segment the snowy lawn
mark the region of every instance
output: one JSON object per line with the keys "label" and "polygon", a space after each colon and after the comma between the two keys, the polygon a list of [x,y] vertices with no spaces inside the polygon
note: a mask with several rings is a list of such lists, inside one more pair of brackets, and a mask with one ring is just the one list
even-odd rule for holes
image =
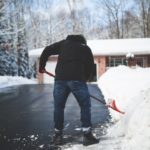
{"label": "snowy lawn", "polygon": [[67,150],[76,150],[80,149],[93,150],[102,150],[100,149],[107,150],[150,150],[150,113],[150,68],[142,68],[136,67],[135,69],[124,66],[120,66],[108,70],[100,79],[98,82],[99,86],[103,92],[105,99],[112,98],[116,99],[116,103],[120,109],[126,112],[124,115],[118,113],[112,110],[110,112],[112,116],[112,120],[114,121],[114,125],[109,127],[106,135],[101,137],[100,143],[96,145],[88,146],[90,147],[85,147],[81,145],[75,145]]}
{"label": "snowy lawn", "polygon": [[21,77],[18,77],[14,76],[16,77],[8,76],[0,76],[0,88],[3,88],[15,85],[26,84],[36,84],[37,82],[35,79],[33,80]]}

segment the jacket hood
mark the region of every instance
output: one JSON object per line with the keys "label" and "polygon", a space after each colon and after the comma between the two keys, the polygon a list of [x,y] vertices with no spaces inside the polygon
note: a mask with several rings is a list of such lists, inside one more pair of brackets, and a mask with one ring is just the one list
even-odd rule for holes
{"label": "jacket hood", "polygon": [[82,35],[68,35],[66,39],[67,40],[69,40],[81,43],[82,44],[87,44],[87,42],[84,36]]}

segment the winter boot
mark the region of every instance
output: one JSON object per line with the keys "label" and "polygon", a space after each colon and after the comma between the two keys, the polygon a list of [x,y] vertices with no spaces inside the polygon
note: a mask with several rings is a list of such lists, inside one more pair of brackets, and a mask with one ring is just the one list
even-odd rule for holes
{"label": "winter boot", "polygon": [[91,131],[87,131],[89,132],[83,132],[83,145],[86,146],[99,143],[99,139],[98,139],[95,137],[94,136]]}
{"label": "winter boot", "polygon": [[55,132],[52,139],[51,144],[58,145],[62,145],[63,143],[63,135],[61,130],[59,130],[55,129]]}

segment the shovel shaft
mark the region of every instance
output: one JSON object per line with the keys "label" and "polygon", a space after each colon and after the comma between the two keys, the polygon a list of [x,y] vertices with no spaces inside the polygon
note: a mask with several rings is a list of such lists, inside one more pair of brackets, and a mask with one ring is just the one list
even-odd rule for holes
{"label": "shovel shaft", "polygon": [[90,97],[102,103],[102,104],[106,105],[106,103],[100,99],[92,95],[90,95]]}

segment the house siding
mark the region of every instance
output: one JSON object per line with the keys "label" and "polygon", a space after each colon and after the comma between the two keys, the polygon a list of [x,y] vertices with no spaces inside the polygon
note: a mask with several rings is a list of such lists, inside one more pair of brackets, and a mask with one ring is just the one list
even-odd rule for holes
{"label": "house siding", "polygon": [[106,57],[104,56],[95,56],[94,59],[97,66],[97,78],[99,78],[104,72],[105,74],[106,68]]}

